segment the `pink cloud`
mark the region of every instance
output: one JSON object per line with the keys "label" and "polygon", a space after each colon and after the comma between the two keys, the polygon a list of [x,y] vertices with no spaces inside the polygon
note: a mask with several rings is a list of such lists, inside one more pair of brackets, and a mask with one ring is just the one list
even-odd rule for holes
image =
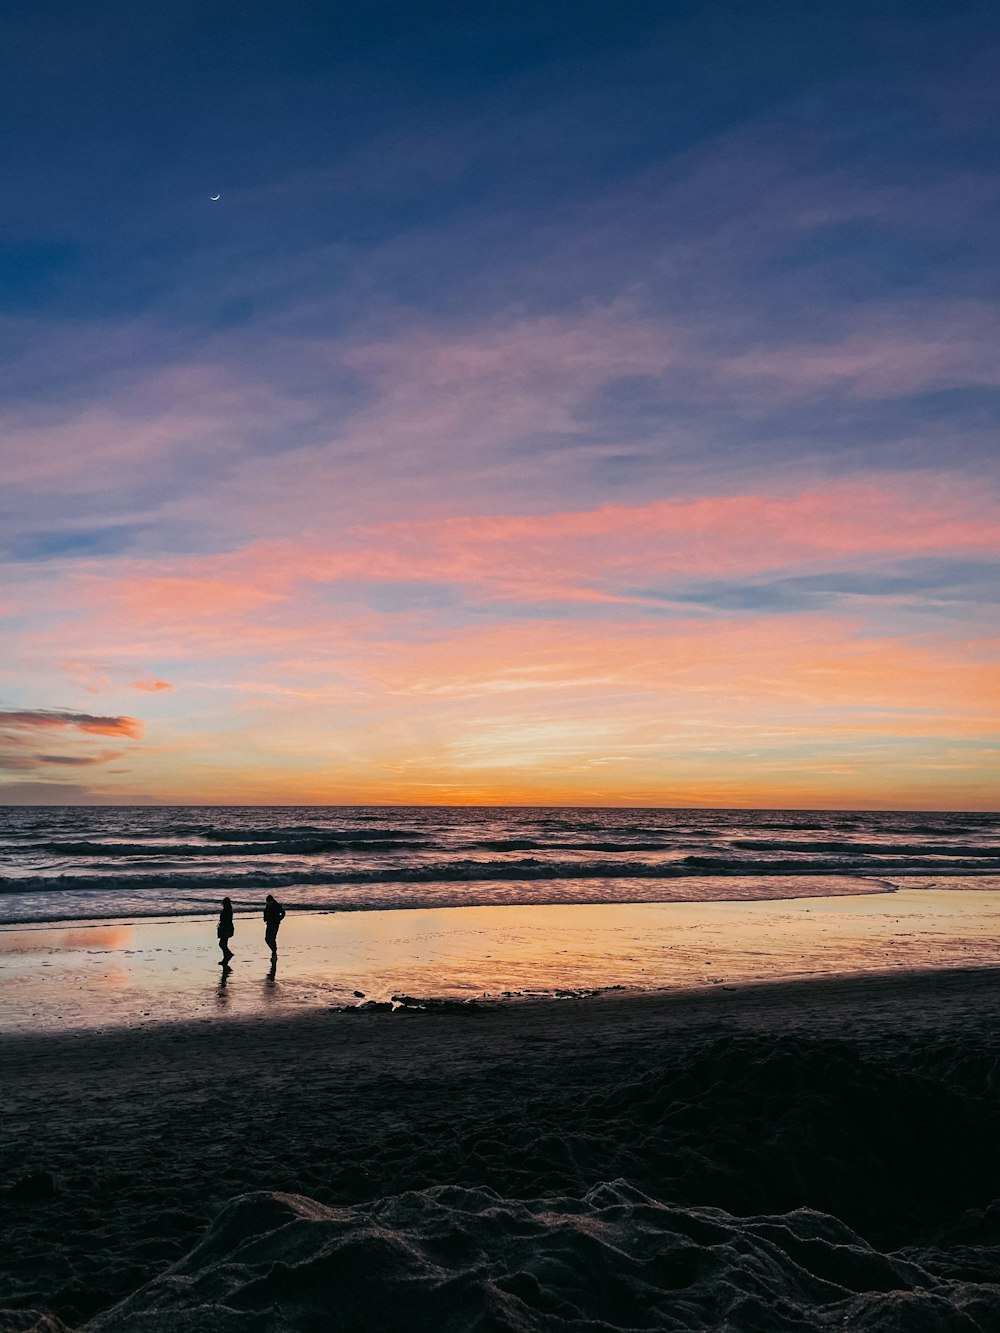
{"label": "pink cloud", "polygon": [[107,488],[108,468],[114,468],[119,486],[125,477],[139,478],[139,469],[180,449],[212,447],[217,453],[242,452],[244,436],[266,418],[294,419],[296,408],[264,385],[243,380],[211,364],[173,367],[145,376],[107,402],[89,404],[59,418],[8,414],[0,434],[0,457],[6,485],[101,492]]}
{"label": "pink cloud", "polygon": [[180,614],[185,621],[220,617],[224,619],[257,611],[278,599],[281,595],[263,570],[261,580],[243,581],[237,578],[212,577],[213,564],[222,567],[227,563],[225,556],[219,562],[210,557],[196,563],[190,574],[183,565],[177,574],[146,577],[120,582],[115,590],[122,609],[142,622],[157,619],[171,620]]}
{"label": "pink cloud", "polygon": [[662,371],[676,356],[677,348],[671,333],[660,324],[637,315],[635,309],[625,303],[567,318],[548,316],[499,323],[457,336],[438,333],[417,333],[377,343],[363,344],[343,354],[346,363],[365,371],[388,391],[429,398],[490,383],[505,385],[551,383],[553,375],[575,385],[583,373],[589,381],[595,371],[603,377],[618,374]]}
{"label": "pink cloud", "polygon": [[909,310],[903,319],[893,310],[865,322],[870,326],[839,340],[754,349],[719,361],[717,370],[727,379],[770,382],[787,392],[838,391],[861,397],[891,397],[945,388],[1000,384],[1000,364],[994,352],[1000,338],[1000,325],[994,308],[970,302],[965,305]]}
{"label": "pink cloud", "polygon": [[[33,636],[39,652],[48,641],[83,655],[97,641],[114,661],[131,662],[298,649],[308,655],[311,644],[343,643],[386,633],[392,638],[428,632],[426,617],[416,611],[384,615],[349,597],[351,584],[385,581],[462,585],[468,601],[612,603],[642,619],[645,588],[657,588],[656,605],[669,595],[670,582],[852,567],[852,562],[932,555],[991,555],[1000,551],[1000,527],[987,498],[941,481],[917,488],[885,483],[847,483],[790,495],[736,495],[533,515],[477,516],[392,523],[346,529],[329,543],[314,536],[298,541],[256,543],[227,554],[155,562],[136,560],[93,562],[60,585],[59,606],[85,618],[86,632],[78,637],[66,623]],[[162,690],[166,684],[123,667],[133,688]],[[324,589],[337,583],[346,585],[333,610]]]}
{"label": "pink cloud", "polygon": [[791,495],[738,495],[531,515],[486,515],[390,523],[345,531],[340,548],[317,541],[266,543],[198,562],[201,574],[137,581],[128,595],[132,604],[170,605],[178,600],[193,616],[201,605],[207,614],[286,598],[297,584],[339,581],[425,581],[463,584],[487,599],[598,601],[639,601],[621,589],[644,586],[661,576],[697,579],[838,566],[860,559],[1000,551],[1000,525],[986,499],[940,479],[934,484],[844,483]]}
{"label": "pink cloud", "polygon": [[582,581],[606,584],[616,578],[642,578],[655,573],[678,573],[691,577],[760,572],[861,556],[1000,549],[1000,524],[982,500],[944,485],[934,488],[934,503],[906,488],[848,482],[791,496],[737,495],[682,501],[659,501],[643,506],[606,506],[590,511],[524,516],[485,516],[384,526],[374,531],[378,541],[359,554],[328,556],[327,576],[359,577],[366,568],[372,578],[427,577],[515,585],[519,596],[527,589],[564,590]]}

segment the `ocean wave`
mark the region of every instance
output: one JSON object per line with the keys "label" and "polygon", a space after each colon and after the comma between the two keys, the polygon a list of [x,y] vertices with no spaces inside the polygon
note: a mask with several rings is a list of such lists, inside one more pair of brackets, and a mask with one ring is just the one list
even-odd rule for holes
{"label": "ocean wave", "polygon": [[834,860],[800,858],[762,861],[717,855],[688,855],[678,863],[687,870],[700,869],[715,874],[731,873],[756,875],[808,873],[822,874],[835,873],[864,873],[868,871],[880,873],[995,874],[995,868],[974,860],[966,861],[955,855],[931,862],[923,858],[896,854],[885,848],[885,854],[875,857],[861,855],[847,856]]}
{"label": "ocean wave", "polygon": [[807,832],[820,831],[830,827],[830,823],[821,823],[809,821],[779,822],[768,819],[765,827],[777,831],[800,831]]}
{"label": "ocean wave", "polygon": [[687,839],[661,837],[655,841],[576,840],[570,841],[540,841],[536,839],[516,838],[477,841],[469,845],[476,850],[501,852],[537,850],[612,853],[667,852],[689,844]]}
{"label": "ocean wave", "polygon": [[[126,843],[85,841],[69,842],[53,841],[34,844],[28,850],[42,850],[63,856],[85,856],[97,858],[134,857],[153,857],[166,860],[173,858],[216,858],[248,856],[309,855],[348,850],[373,850],[371,839],[336,835],[308,839],[304,838],[285,841],[238,842],[231,845],[213,844]],[[421,841],[416,837],[401,836],[390,839],[377,839],[377,850],[412,847]]]}
{"label": "ocean wave", "polygon": [[741,839],[732,841],[732,846],[742,850],[797,851],[810,854],[818,852],[848,855],[905,856],[967,857],[1000,859],[1000,845],[981,846],[886,843],[864,843],[849,841],[818,841],[810,839],[806,843],[790,840],[755,839]]}
{"label": "ocean wave", "polygon": [[[369,838],[362,832],[301,836],[279,840],[277,836],[263,835],[260,840],[215,841],[203,844],[174,844],[163,842],[122,842],[87,840],[52,840],[29,844],[24,850],[46,852],[58,856],[108,859],[121,858],[156,858],[162,860],[194,858],[314,856],[345,851],[381,852],[416,847],[442,850],[440,842],[429,840],[425,835],[404,833],[384,834]],[[644,841],[623,841],[616,839],[542,841],[534,838],[512,837],[465,841],[465,850],[500,853],[533,851],[611,854],[665,853],[678,852],[691,845],[690,840],[675,837]],[[747,851],[789,851],[811,856],[818,852],[855,856],[868,855],[1000,857],[1000,848],[870,844],[843,842],[798,842],[789,840],[751,839],[734,841],[730,846]],[[732,858],[734,866],[746,864],[744,859]]]}
{"label": "ocean wave", "polygon": [[[174,844],[154,841],[138,843],[85,840],[68,841],[52,840],[27,844],[22,850],[47,852],[59,856],[86,856],[96,858],[138,857],[175,858],[205,858],[290,855],[303,856],[350,851],[378,852],[417,847],[433,850],[442,844],[421,834],[401,833],[371,837],[359,832],[304,836],[281,840],[267,835],[256,841],[237,840],[230,843],[218,841],[202,844]],[[508,837],[464,842],[465,849],[486,852],[563,851],[607,853],[667,852],[677,847],[677,840],[662,839],[655,841],[544,841],[534,838]]]}
{"label": "ocean wave", "polygon": [[[699,873],[714,876],[821,876],[871,873],[900,875],[929,873],[924,862],[877,863],[868,867],[837,862],[774,861],[760,862],[713,857],[689,857],[674,863],[628,862],[555,862],[529,858],[514,862],[457,860],[442,864],[357,870],[209,871],[202,873],[124,874],[116,876],[100,874],[0,876],[0,895],[100,891],[105,892],[161,890],[168,895],[187,888],[266,888],[403,883],[434,883],[451,884],[463,882],[613,879],[653,879],[696,878]],[[992,873],[981,865],[955,862],[933,866],[933,873],[940,875],[984,875]]]}
{"label": "ocean wave", "polygon": [[334,843],[352,840],[368,843],[382,842],[393,839],[404,838],[414,841],[426,839],[426,834],[410,829],[356,829],[334,830],[322,827],[292,825],[264,829],[224,828],[207,828],[201,835],[212,842],[295,842],[322,839]]}

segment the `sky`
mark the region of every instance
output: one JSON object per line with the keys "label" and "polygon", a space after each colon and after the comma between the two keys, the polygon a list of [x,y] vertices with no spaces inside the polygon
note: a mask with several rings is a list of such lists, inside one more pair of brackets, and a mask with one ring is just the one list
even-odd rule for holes
{"label": "sky", "polygon": [[535,0],[535,4],[172,0],[171,4],[3,0],[0,16],[0,804],[523,804],[976,809],[1000,808],[998,553],[1000,15],[992,3]]}

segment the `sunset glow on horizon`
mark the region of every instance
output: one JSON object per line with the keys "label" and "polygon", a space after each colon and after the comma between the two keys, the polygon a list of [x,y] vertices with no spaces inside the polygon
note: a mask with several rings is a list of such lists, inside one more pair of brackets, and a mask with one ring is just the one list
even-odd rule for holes
{"label": "sunset glow on horizon", "polygon": [[333,11],[293,1],[287,15],[210,5],[198,21],[204,50],[240,41],[209,84],[181,24],[124,9],[110,27],[58,2],[18,18],[20,63],[4,73],[10,215],[0,235],[0,320],[8,353],[0,397],[4,577],[0,592],[0,804],[528,804],[993,810],[1000,806],[997,435],[1000,382],[996,176],[989,157],[998,92],[986,54],[1000,27],[987,6],[877,4],[825,14],[774,4],[750,18],[737,8],[582,5],[569,28],[565,8],[543,2],[535,13],[421,6],[421,23],[356,4]]}

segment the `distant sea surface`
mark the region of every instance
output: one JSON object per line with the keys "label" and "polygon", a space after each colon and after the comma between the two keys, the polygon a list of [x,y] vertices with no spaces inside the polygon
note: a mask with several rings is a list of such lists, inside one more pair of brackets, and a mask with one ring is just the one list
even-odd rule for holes
{"label": "distant sea surface", "polygon": [[290,909],[351,910],[517,904],[751,900],[891,891],[901,881],[913,887],[1000,889],[1000,814],[985,813],[861,812],[561,808],[308,807],[10,807],[0,810],[0,924],[91,919],[178,916],[214,912],[222,895],[230,895],[237,910],[256,908],[271,891]]}

